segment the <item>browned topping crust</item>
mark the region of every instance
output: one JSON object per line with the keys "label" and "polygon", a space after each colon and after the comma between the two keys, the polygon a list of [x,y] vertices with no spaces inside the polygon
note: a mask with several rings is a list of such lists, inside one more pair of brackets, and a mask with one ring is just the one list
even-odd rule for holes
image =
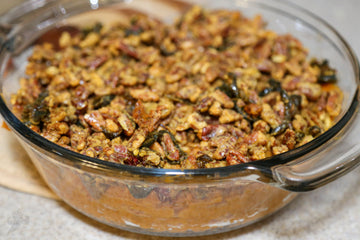
{"label": "browned topping crust", "polygon": [[108,26],[97,25],[74,33],[63,32],[56,45],[48,43],[36,45],[27,65],[25,78],[20,79],[21,89],[11,98],[15,114],[33,130],[49,140],[73,151],[103,160],[138,166],[187,169],[220,167],[262,159],[285,152],[308,142],[332,126],[334,118],[339,115],[343,96],[341,90],[335,85],[336,73],[325,61],[307,60],[307,51],[297,39],[290,35],[279,35],[264,28],[264,23],[260,16],[248,19],[236,11],[222,10],[209,11],[194,7],[171,26],[146,16],[136,15],[126,25]]}

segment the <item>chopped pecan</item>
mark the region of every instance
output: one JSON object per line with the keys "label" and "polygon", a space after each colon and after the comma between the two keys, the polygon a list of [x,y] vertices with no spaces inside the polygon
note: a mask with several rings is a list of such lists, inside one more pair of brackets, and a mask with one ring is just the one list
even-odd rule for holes
{"label": "chopped pecan", "polygon": [[165,152],[165,154],[168,160],[174,161],[178,161],[180,158],[180,152],[178,148],[175,145],[169,133],[165,133],[164,135],[163,133],[162,145]]}
{"label": "chopped pecan", "polygon": [[130,95],[134,98],[145,102],[156,101],[154,102],[159,101],[160,98],[159,95],[152,91],[146,88],[142,88],[144,89],[131,89],[130,91]]}
{"label": "chopped pecan", "polygon": [[117,119],[124,132],[127,136],[132,136],[136,128],[136,125],[127,113],[122,113]]}
{"label": "chopped pecan", "polygon": [[148,132],[144,129],[141,128],[136,130],[129,140],[128,144],[127,145],[128,150],[132,152],[136,150],[137,149],[139,149],[141,145],[142,145],[146,138],[147,133]]}
{"label": "chopped pecan", "polygon": [[321,95],[322,91],[320,84],[307,82],[299,82],[298,84],[297,82],[297,87],[300,93],[304,94],[309,100],[314,101],[318,99]]}
{"label": "chopped pecan", "polygon": [[221,116],[219,118],[219,122],[223,124],[225,123],[229,123],[237,121],[241,119],[242,119],[242,115],[233,110],[229,109],[224,109],[222,112]]}
{"label": "chopped pecan", "polygon": [[177,94],[178,97],[183,99],[187,99],[191,101],[192,102],[196,102],[202,92],[200,88],[195,85],[190,85],[185,87],[184,87],[179,90]]}
{"label": "chopped pecan", "polygon": [[161,116],[160,110],[158,109],[147,111],[144,104],[140,101],[137,101],[134,108],[132,118],[133,116],[134,121],[138,124],[140,128],[143,128],[148,129],[148,133],[152,131],[156,128],[159,123]]}
{"label": "chopped pecan", "polygon": [[209,114],[215,116],[220,116],[223,112],[223,110],[221,106],[221,103],[217,101],[215,101],[211,106],[209,109]]}
{"label": "chopped pecan", "polygon": [[203,113],[204,112],[208,111],[210,106],[213,104],[214,100],[214,98],[210,97],[204,97],[206,98],[202,98],[199,102],[198,100],[198,103],[196,107],[197,110]]}
{"label": "chopped pecan", "polygon": [[103,131],[105,127],[105,120],[102,115],[101,115],[99,111],[94,111],[92,112],[84,115],[84,117],[85,121],[96,131]]}
{"label": "chopped pecan", "polygon": [[215,90],[210,96],[214,98],[216,101],[220,102],[223,107],[226,108],[230,108],[230,109],[234,107],[234,104],[230,97],[228,96],[223,92],[219,90]]}

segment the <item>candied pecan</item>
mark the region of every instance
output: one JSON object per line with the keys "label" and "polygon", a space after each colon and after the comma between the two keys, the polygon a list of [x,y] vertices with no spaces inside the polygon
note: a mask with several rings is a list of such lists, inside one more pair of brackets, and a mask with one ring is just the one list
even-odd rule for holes
{"label": "candied pecan", "polygon": [[92,112],[84,115],[84,117],[85,121],[96,131],[103,131],[105,127],[105,120],[102,115],[101,115],[99,111],[94,111]]}
{"label": "candied pecan", "polygon": [[98,43],[100,39],[100,37],[98,33],[92,32],[88,34],[85,39],[80,42],[79,46],[82,48],[91,47]]}
{"label": "candied pecan", "polygon": [[175,145],[169,133],[165,133],[164,135],[163,133],[162,145],[167,159],[172,161],[176,161],[180,159],[180,152],[179,150]]}
{"label": "candied pecan", "polygon": [[270,105],[266,104],[263,104],[262,107],[261,118],[268,123],[271,127],[275,127],[279,125],[281,121],[280,120],[279,116],[275,114],[274,110],[272,109]]}
{"label": "candied pecan", "polygon": [[155,142],[151,145],[150,149],[156,152],[161,158],[165,158],[166,156],[165,152],[161,145],[159,144],[161,143]]}
{"label": "candied pecan", "polygon": [[207,126],[207,124],[201,116],[201,115],[195,112],[189,115],[187,120],[189,124],[190,127],[194,129],[199,131],[203,129],[203,128]]}
{"label": "candied pecan", "polygon": [[260,120],[256,121],[253,125],[253,129],[256,131],[260,131],[264,133],[268,133],[270,129],[270,127],[266,122],[262,120]]}
{"label": "candied pecan", "polygon": [[128,148],[126,148],[126,146],[120,144],[116,144],[113,146],[114,147],[109,149],[108,156],[109,161],[118,162],[135,166],[139,163],[139,159],[138,159],[129,152]]}
{"label": "candied pecan", "polygon": [[341,110],[341,105],[343,98],[343,94],[339,88],[333,85],[330,86],[332,87],[327,86],[326,88],[330,88],[329,95],[327,99],[326,106],[326,110],[329,114],[330,116],[334,117],[339,115]]}
{"label": "candied pecan", "polygon": [[249,149],[249,159],[253,161],[254,161],[258,160],[263,159],[270,155],[269,152],[269,150],[264,146],[258,146],[254,145],[256,146],[251,146]]}
{"label": "candied pecan", "polygon": [[200,88],[195,85],[190,85],[185,87],[184,87],[179,90],[177,94],[177,97],[184,99],[187,99],[191,101],[192,102],[196,102],[199,97],[201,93],[202,92]]}
{"label": "candied pecan", "polygon": [[87,138],[88,137],[90,132],[88,128],[83,128],[76,125],[71,125],[70,128],[70,141],[71,147],[79,151],[83,150],[86,146]]}
{"label": "candied pecan", "polygon": [[57,142],[59,145],[65,147],[63,146],[68,146],[70,143],[70,138],[66,136],[62,136]]}
{"label": "candied pecan", "polygon": [[233,165],[241,163],[245,163],[251,161],[248,158],[241,153],[235,150],[230,150],[226,157],[226,160],[229,165]]}
{"label": "candied pecan", "polygon": [[224,109],[222,112],[221,116],[219,118],[219,122],[223,124],[226,123],[230,123],[242,119],[242,115],[233,110],[229,109]]}
{"label": "candied pecan", "polygon": [[198,103],[196,107],[197,110],[201,112],[205,112],[209,110],[209,107],[213,104],[214,100],[214,98],[210,97],[206,97],[202,98],[199,102],[198,100]]}
{"label": "candied pecan", "polygon": [[230,108],[230,109],[234,107],[234,104],[230,97],[228,96],[223,92],[219,90],[215,90],[210,96],[214,98],[216,101],[220,102],[222,106],[224,106],[226,108]]}
{"label": "candied pecan", "polygon": [[94,59],[88,62],[87,64],[90,69],[96,69],[102,65],[108,60],[108,56],[104,55],[102,56],[98,56]]}
{"label": "candied pecan", "polygon": [[299,91],[300,92],[305,95],[308,99],[314,101],[318,99],[321,95],[322,91],[320,84],[307,82],[300,82],[296,84]]}
{"label": "candied pecan", "polygon": [[222,74],[221,73],[219,69],[220,68],[218,68],[214,66],[211,66],[206,70],[205,75],[205,80],[208,82],[212,82],[218,77]]}
{"label": "candied pecan", "polygon": [[159,101],[159,95],[152,91],[146,88],[142,88],[144,89],[131,89],[130,91],[130,95],[134,98],[145,102],[154,101]]}
{"label": "candied pecan", "polygon": [[262,110],[262,106],[258,104],[252,103],[245,105],[244,110],[249,114],[253,116],[258,116],[261,112]]}
{"label": "candied pecan", "polygon": [[246,137],[244,138],[244,142],[246,142],[250,145],[261,145],[265,146],[267,144],[268,138],[263,132],[259,131],[254,131]]}
{"label": "candied pecan", "polygon": [[129,140],[128,145],[127,143],[127,148],[132,152],[136,150],[137,149],[139,149],[141,145],[142,145],[146,138],[147,132],[147,130],[141,128],[136,130],[135,131],[134,133]]}
{"label": "candied pecan", "polygon": [[110,119],[106,119],[105,122],[105,128],[104,132],[105,131],[108,133],[112,133],[117,135],[121,133],[122,130],[114,120]]}
{"label": "candied pecan", "polygon": [[90,94],[89,90],[84,86],[78,86],[74,91],[73,93],[74,95],[72,99],[72,103],[76,108],[78,110],[86,110],[88,106],[88,97]]}
{"label": "candied pecan", "polygon": [[43,137],[50,141],[55,142],[59,140],[61,136],[55,129],[45,129],[47,130],[43,130],[41,134]]}
{"label": "candied pecan", "polygon": [[149,164],[154,166],[158,166],[160,164],[161,160],[160,156],[158,154],[151,150],[146,148],[141,148],[141,149],[134,151],[134,155],[138,157],[142,158],[145,164]]}
{"label": "candied pecan", "polygon": [[209,140],[209,142],[210,146],[215,147],[217,148],[213,154],[213,158],[219,160],[225,158],[227,153],[232,149],[233,149],[236,143],[236,139],[234,136],[226,135],[219,135],[221,136],[217,136]]}
{"label": "candied pecan", "polygon": [[285,145],[278,145],[280,146],[276,146],[272,147],[272,151],[274,155],[280,154],[288,151],[289,150],[287,146]]}
{"label": "candied pecan", "polygon": [[215,101],[208,110],[209,110],[209,114],[215,116],[220,116],[223,112],[223,110],[221,106],[221,103],[217,101]]}
{"label": "candied pecan", "polygon": [[169,83],[173,83],[178,81],[182,78],[187,74],[186,70],[182,67],[180,66],[176,66],[176,65],[171,69],[170,70],[168,74],[166,74],[166,82]]}
{"label": "candied pecan", "polygon": [[301,115],[297,114],[294,116],[294,120],[292,121],[292,125],[295,130],[300,132],[304,132],[307,127],[308,127],[308,123],[307,122]]}
{"label": "candied pecan", "polygon": [[286,145],[290,150],[294,148],[296,144],[296,138],[295,140],[296,135],[294,131],[290,129],[287,129],[283,135],[282,138],[282,143]]}
{"label": "candied pecan", "polygon": [[124,132],[127,136],[132,136],[136,128],[136,126],[135,124],[128,114],[124,113],[122,113],[117,119]]}
{"label": "candied pecan", "polygon": [[173,111],[175,107],[173,103],[167,98],[161,98],[159,102],[158,109],[160,112],[162,120],[163,119],[169,116]]}
{"label": "candied pecan", "polygon": [[133,116],[134,121],[138,124],[140,128],[145,128],[150,132],[154,130],[157,126],[161,117],[160,109],[150,110],[150,112],[147,112],[145,106],[141,101],[137,101],[134,108],[132,118]]}
{"label": "candied pecan", "polygon": [[138,60],[140,59],[139,55],[133,47],[120,41],[117,46],[120,51],[121,51],[126,55]]}

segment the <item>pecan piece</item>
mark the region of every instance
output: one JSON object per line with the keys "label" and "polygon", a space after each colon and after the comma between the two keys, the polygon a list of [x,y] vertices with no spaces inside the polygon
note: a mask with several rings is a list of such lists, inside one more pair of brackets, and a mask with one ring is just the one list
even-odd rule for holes
{"label": "pecan piece", "polygon": [[180,152],[179,150],[175,145],[169,133],[164,133],[163,136],[162,141],[162,145],[166,155],[167,159],[168,159],[172,161],[176,161],[180,159]]}
{"label": "pecan piece", "polygon": [[122,113],[117,119],[124,132],[126,136],[132,136],[136,128],[136,124],[133,121],[128,114],[124,113]]}
{"label": "pecan piece", "polygon": [[159,101],[160,98],[158,94],[154,92],[147,88],[142,88],[144,89],[130,89],[130,94],[133,98],[146,102],[155,102]]}
{"label": "pecan piece", "polygon": [[234,107],[234,103],[229,96],[228,96],[223,92],[221,90],[217,89],[211,95],[215,100],[221,103],[221,105],[225,107],[230,109]]}

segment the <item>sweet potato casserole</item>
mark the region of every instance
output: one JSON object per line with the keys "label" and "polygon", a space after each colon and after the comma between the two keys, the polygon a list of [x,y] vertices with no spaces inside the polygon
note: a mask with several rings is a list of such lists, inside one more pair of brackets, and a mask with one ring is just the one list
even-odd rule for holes
{"label": "sweet potato casserole", "polygon": [[66,148],[91,157],[118,163],[145,167],[187,169],[222,167],[262,159],[291,150],[310,141],[331,127],[335,118],[339,115],[343,96],[341,91],[336,85],[336,71],[330,67],[326,60],[309,59],[306,48],[292,35],[279,35],[265,28],[265,23],[259,15],[249,20],[238,11],[220,10],[205,10],[199,7],[193,7],[170,26],[146,15],[134,15],[129,22],[110,26],[98,24],[87,28],[64,31],[56,44],[44,43],[35,45],[24,76],[20,81],[21,88],[11,99],[16,114],[30,128],[45,138]]}

